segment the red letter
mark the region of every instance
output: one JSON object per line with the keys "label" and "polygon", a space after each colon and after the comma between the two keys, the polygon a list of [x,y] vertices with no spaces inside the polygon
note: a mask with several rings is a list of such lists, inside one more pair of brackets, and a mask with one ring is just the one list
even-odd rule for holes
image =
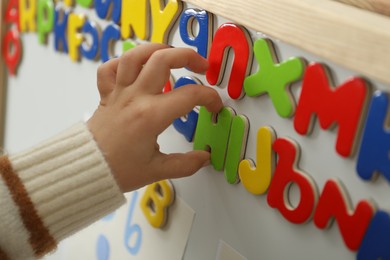
{"label": "red letter", "polygon": [[[279,158],[269,190],[267,198],[268,203],[272,208],[277,208],[284,217],[289,221],[296,224],[303,223],[310,220],[318,197],[316,185],[309,176],[298,170],[296,167],[299,156],[299,147],[292,140],[279,138],[273,143],[273,148],[278,154]],[[288,196],[288,191],[293,182],[299,187],[300,193],[300,200],[297,206],[294,208],[289,201]]]}
{"label": "red letter", "polygon": [[233,99],[237,99],[241,97],[244,80],[251,68],[252,56],[252,44],[250,38],[244,29],[234,24],[227,23],[220,26],[218,30],[216,31],[210,52],[209,59],[210,66],[206,74],[206,78],[211,85],[219,85],[223,79],[229,47],[234,50],[234,60],[228,86],[228,94]]}
{"label": "red letter", "polygon": [[15,75],[17,67],[20,61],[22,48],[20,40],[19,34],[16,30],[10,29],[6,34],[3,39],[2,48],[2,54],[5,62],[11,75]]}
{"label": "red letter", "polygon": [[17,0],[9,0],[5,14],[4,21],[7,23],[12,23],[16,25],[17,25],[18,31],[20,31],[19,16],[19,1]]}
{"label": "red letter", "polygon": [[339,226],[340,232],[347,247],[355,252],[359,247],[366,231],[374,214],[374,208],[367,200],[360,201],[357,206],[355,212],[352,212],[349,200],[345,192],[337,181],[333,180],[329,180],[326,184],[320,197],[314,217],[314,222],[317,227],[321,229],[327,228],[331,226],[333,218],[335,218]]}
{"label": "red letter", "polygon": [[294,126],[297,132],[303,135],[308,133],[311,121],[312,115],[316,114],[319,120],[320,125],[322,129],[327,129],[334,123],[339,124],[338,135],[336,145],[336,149],[339,154],[346,157],[351,155],[358,128],[366,99],[368,90],[363,79],[357,78],[353,78],[335,89],[332,89],[329,85],[327,74],[324,68],[319,64],[311,64],[307,69],[305,73],[302,90],[296,112],[294,122]]}

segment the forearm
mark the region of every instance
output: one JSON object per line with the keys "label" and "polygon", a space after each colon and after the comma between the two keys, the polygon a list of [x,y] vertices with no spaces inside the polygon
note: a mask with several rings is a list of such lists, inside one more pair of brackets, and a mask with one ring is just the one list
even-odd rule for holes
{"label": "forearm", "polygon": [[118,187],[104,158],[89,132],[84,124],[79,124],[59,135],[28,151],[9,157],[4,156],[0,158],[0,235],[0,259],[5,258],[1,254],[7,255],[11,259],[24,259],[43,255],[55,248],[58,242],[88,225],[117,208],[124,203],[125,199]]}

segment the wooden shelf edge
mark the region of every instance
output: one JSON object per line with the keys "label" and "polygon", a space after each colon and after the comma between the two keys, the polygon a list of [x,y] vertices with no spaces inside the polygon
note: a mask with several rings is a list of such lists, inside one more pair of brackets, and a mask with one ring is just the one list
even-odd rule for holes
{"label": "wooden shelf edge", "polygon": [[228,5],[225,0],[183,0],[186,2],[249,28],[260,32],[314,54],[362,74],[362,75],[385,83],[390,84],[390,74],[389,70],[390,60],[390,18],[368,11],[334,1],[328,0],[302,0],[298,1],[284,0],[231,0]]}

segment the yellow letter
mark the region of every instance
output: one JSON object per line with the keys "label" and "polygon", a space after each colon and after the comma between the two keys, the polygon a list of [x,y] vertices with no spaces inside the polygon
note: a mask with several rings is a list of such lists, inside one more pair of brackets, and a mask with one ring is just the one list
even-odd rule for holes
{"label": "yellow letter", "polygon": [[78,61],[79,59],[79,48],[83,41],[83,37],[81,33],[79,33],[79,31],[83,25],[85,20],[85,16],[82,14],[76,14],[72,13],[69,15],[68,26],[68,41],[69,55],[72,61]]}
{"label": "yellow letter", "polygon": [[167,219],[167,210],[174,200],[175,193],[172,185],[169,180],[164,180],[148,185],[140,202],[140,205],[143,212],[148,221],[153,227],[158,228],[163,227]]}
{"label": "yellow letter", "polygon": [[151,42],[163,43],[167,43],[168,34],[176,20],[180,14],[182,10],[182,2],[175,0],[169,0],[165,8],[162,8],[164,1],[158,0],[150,0],[151,5],[152,21],[153,28],[152,33]]}
{"label": "yellow letter", "polygon": [[74,4],[73,0],[64,0],[64,4],[69,7],[72,7]]}
{"label": "yellow letter", "polygon": [[21,32],[25,32],[29,31],[34,32],[36,31],[36,0],[20,0],[19,3],[19,16],[20,30]]}
{"label": "yellow letter", "polygon": [[123,39],[125,39],[133,37],[133,32],[140,40],[146,40],[148,36],[149,32],[149,19],[147,19],[148,9],[147,0],[122,0],[121,19],[121,34]]}
{"label": "yellow letter", "polygon": [[268,127],[262,127],[258,130],[257,137],[257,154],[256,158],[257,168],[251,160],[243,160],[239,165],[239,175],[242,183],[247,190],[251,193],[257,195],[264,194],[267,190],[270,184],[274,167],[274,158],[275,156],[272,147],[275,138],[275,134],[272,128]]}

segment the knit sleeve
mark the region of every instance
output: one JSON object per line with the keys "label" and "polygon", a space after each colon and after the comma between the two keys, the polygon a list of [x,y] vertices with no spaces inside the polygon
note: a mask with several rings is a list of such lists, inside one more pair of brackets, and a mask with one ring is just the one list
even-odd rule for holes
{"label": "knit sleeve", "polygon": [[81,123],[27,151],[11,156],[0,156],[0,259],[29,259],[42,256],[56,248],[58,242],[99,219],[124,204],[125,198],[113,177],[106,161],[85,124]]}

